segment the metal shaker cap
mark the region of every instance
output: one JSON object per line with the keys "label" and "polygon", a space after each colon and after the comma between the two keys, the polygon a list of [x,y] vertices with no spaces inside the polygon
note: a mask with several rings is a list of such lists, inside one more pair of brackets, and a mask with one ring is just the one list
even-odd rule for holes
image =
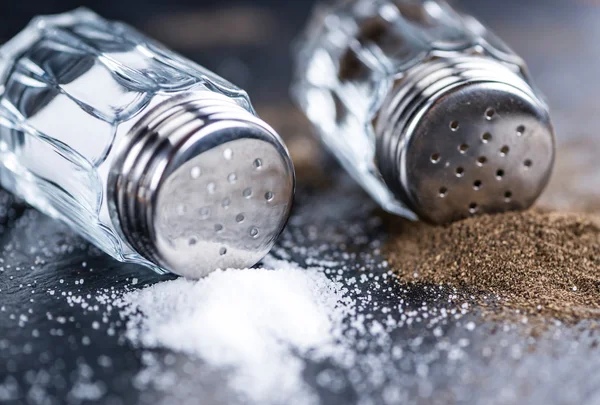
{"label": "metal shaker cap", "polygon": [[554,136],[547,106],[536,96],[532,88],[514,72],[497,61],[482,57],[466,56],[449,59],[437,59],[416,67],[409,72],[390,98],[376,125],[379,132],[378,163],[386,183],[419,217],[433,223],[446,223],[480,213],[490,213],[529,208],[533,204],[548,182],[554,162]]}
{"label": "metal shaker cap", "polygon": [[245,268],[253,265],[266,255],[285,226],[292,205],[295,183],[293,165],[286,148],[277,134],[264,122],[226,97],[210,92],[191,97],[168,100],[143,117],[131,131],[113,166],[110,183],[114,200],[111,214],[123,235],[136,251],[159,266],[179,275],[192,278],[199,278],[218,268]]}

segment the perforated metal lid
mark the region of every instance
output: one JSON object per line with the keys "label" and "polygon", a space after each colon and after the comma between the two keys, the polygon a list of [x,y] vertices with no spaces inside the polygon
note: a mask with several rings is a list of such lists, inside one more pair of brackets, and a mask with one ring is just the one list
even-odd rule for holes
{"label": "perforated metal lid", "polygon": [[554,158],[554,136],[547,111],[538,102],[514,87],[503,83],[483,82],[456,87],[433,100],[423,107],[415,120],[408,146],[404,149],[402,158],[405,162],[404,180],[411,207],[421,217],[433,223],[445,223],[477,213],[488,213],[527,208],[533,204],[548,182]]}
{"label": "perforated metal lid", "polygon": [[268,126],[248,112],[226,100],[195,99],[155,112],[133,131],[131,141],[115,166],[115,183],[116,211],[119,227],[130,244],[142,255],[160,266],[180,275],[193,278],[201,277],[216,269],[249,267],[259,261],[270,249],[286,223],[292,203],[294,188],[294,170],[287,151],[277,135]]}
{"label": "perforated metal lid", "polygon": [[433,223],[442,224],[480,213],[490,213],[527,208],[533,204],[548,182],[554,162],[554,136],[547,106],[537,97],[531,87],[518,72],[492,59],[479,56],[462,56],[454,58],[433,58],[427,62],[416,66],[405,75],[390,94],[376,121],[377,145],[377,162],[383,178],[396,197],[423,219]]}

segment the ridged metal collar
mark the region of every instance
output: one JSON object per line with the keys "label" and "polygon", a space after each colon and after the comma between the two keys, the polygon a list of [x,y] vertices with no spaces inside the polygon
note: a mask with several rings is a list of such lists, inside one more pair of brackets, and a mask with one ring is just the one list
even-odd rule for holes
{"label": "ridged metal collar", "polygon": [[145,115],[130,132],[122,145],[109,177],[109,191],[111,216],[117,228],[134,249],[150,261],[179,275],[198,278],[218,268],[244,268],[254,265],[268,252],[287,221],[292,203],[295,181],[293,166],[287,150],[277,134],[261,120],[226,97],[211,91],[168,100]]}

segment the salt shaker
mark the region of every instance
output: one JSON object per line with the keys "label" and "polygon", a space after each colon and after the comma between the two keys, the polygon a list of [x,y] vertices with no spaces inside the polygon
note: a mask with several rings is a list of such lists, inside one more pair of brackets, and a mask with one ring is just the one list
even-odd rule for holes
{"label": "salt shaker", "polygon": [[298,44],[296,78],[291,92],[314,125],[317,133],[349,173],[388,211],[413,219],[420,218],[433,223],[445,223],[479,213],[488,213],[527,208],[538,198],[548,181],[554,161],[555,140],[547,106],[529,79],[524,61],[473,17],[458,13],[442,0],[348,0],[318,7]]}
{"label": "salt shaker", "polygon": [[62,14],[36,18],[20,33],[0,48],[0,180],[2,185],[45,213],[62,220],[101,249],[120,261],[143,264],[159,272],[169,271],[196,279],[218,268],[244,268],[256,263],[266,254],[285,225],[291,206],[295,181],[293,167],[286,148],[275,131],[257,117],[245,92],[206,69],[170,51],[124,24],[107,21],[85,8]]}

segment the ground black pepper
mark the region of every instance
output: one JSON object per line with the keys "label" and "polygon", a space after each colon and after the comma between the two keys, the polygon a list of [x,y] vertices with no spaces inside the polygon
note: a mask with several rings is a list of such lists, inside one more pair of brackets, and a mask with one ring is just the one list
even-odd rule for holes
{"label": "ground black pepper", "polygon": [[[469,218],[443,227],[436,227],[422,223],[414,223],[398,218],[392,218],[390,222],[391,237],[384,251],[401,281],[443,284],[449,284],[475,295],[489,314],[505,316],[517,314],[535,318],[556,319],[567,322],[600,317],[600,217],[593,214],[581,214],[534,210],[523,212],[514,212]],[[490,296],[498,298],[490,301]]]}

